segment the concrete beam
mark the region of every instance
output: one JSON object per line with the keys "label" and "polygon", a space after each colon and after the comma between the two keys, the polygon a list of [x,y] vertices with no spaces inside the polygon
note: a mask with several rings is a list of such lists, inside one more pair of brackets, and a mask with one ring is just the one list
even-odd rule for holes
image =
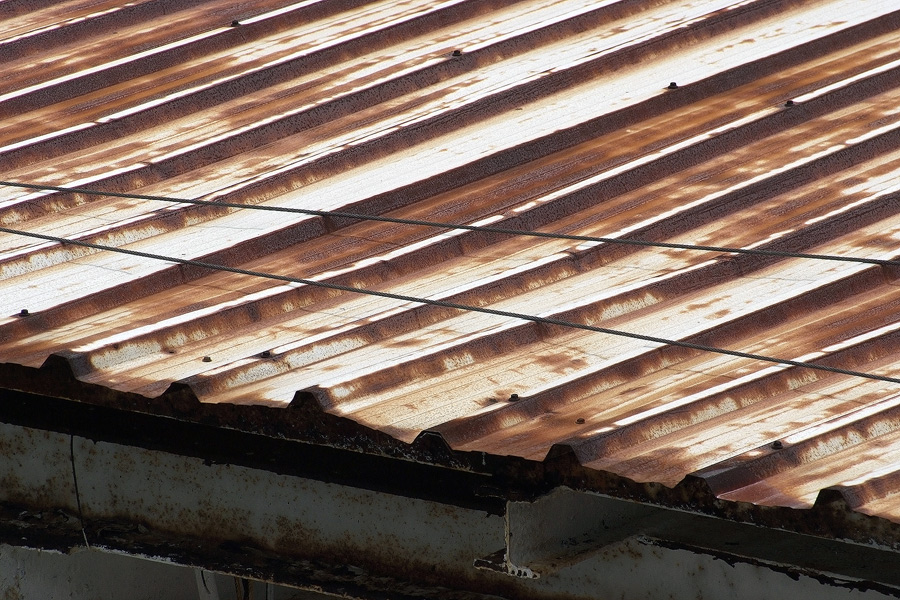
{"label": "concrete beam", "polygon": [[[746,592],[734,598],[757,598],[759,589],[827,598],[877,597],[895,592],[896,553],[826,541],[561,488],[533,502],[507,502],[504,516],[468,507],[347,486],[233,464],[217,464],[201,458],[11,424],[0,424],[0,541],[14,546],[67,550],[84,547],[133,555],[155,562],[183,565],[254,581],[267,582],[351,598],[444,598],[482,600],[499,597],[544,600],[553,598],[650,597],[696,598],[698,594],[713,596],[726,585]],[[193,599],[200,590],[195,571],[187,572]],[[216,587],[221,598],[228,587]]]}

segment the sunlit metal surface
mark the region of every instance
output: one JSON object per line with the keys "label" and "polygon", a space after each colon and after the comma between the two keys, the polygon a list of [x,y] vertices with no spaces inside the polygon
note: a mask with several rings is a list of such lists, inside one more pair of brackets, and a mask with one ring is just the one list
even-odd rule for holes
{"label": "sunlit metal surface", "polygon": [[[264,206],[329,210],[580,235],[890,260],[900,259],[900,12],[892,2],[851,0],[505,1],[256,2],[194,2],[172,7],[72,1],[18,14],[3,12],[0,46],[0,175],[6,181]],[[300,391],[310,393],[324,410],[405,444],[427,431],[440,434],[451,449],[543,461],[550,451],[570,451],[584,468],[668,487],[699,476],[721,500],[810,509],[823,488],[836,488],[854,511],[900,523],[900,387],[896,383],[764,362],[557,326],[208,270],[0,233],[0,372],[3,387],[168,414],[171,395],[195,395],[202,403],[287,407]],[[900,377],[898,270],[895,266],[573,241],[119,197],[0,187],[0,226],[185,259],[562,320],[891,377]],[[62,357],[81,387],[55,374]]]}

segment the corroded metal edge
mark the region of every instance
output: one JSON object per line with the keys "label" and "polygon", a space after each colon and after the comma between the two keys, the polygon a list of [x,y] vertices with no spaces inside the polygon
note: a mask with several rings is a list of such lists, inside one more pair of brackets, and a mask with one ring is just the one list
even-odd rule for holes
{"label": "corroded metal edge", "polygon": [[[254,580],[275,582],[279,584],[352,599],[416,600],[425,598],[463,600],[486,600],[499,597],[471,591],[427,585],[341,563],[301,558],[265,551],[251,545],[192,537],[178,537],[168,533],[162,534],[130,522],[107,521],[94,523],[92,535],[101,542],[92,546],[93,550],[124,553],[142,558],[201,568]],[[0,541],[16,546],[39,548],[43,551],[55,551],[66,554],[85,550],[81,530],[75,526],[77,519],[60,511],[35,512],[32,507],[0,502]]]}
{"label": "corroded metal edge", "polygon": [[[852,495],[838,486],[822,490],[813,506],[806,509],[757,505],[718,498],[702,475],[690,474],[672,488],[655,482],[640,482],[606,471],[581,465],[572,446],[555,444],[542,462],[511,456],[453,450],[436,431],[424,432],[410,444],[322,410],[312,391],[299,391],[288,408],[200,403],[187,386],[176,385],[154,400],[75,380],[64,358],[56,355],[38,369],[6,364],[0,366],[0,421],[177,454],[200,457],[212,463],[233,464],[456,505],[502,515],[507,501],[531,501],[561,486],[579,491],[801,534],[900,551],[900,524],[856,511]],[[57,390],[62,380],[72,395],[66,399],[40,393],[42,385]]]}

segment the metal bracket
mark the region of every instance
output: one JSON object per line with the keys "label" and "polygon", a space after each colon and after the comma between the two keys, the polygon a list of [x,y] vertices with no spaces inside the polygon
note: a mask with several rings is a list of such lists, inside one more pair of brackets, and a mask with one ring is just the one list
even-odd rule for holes
{"label": "metal bracket", "polygon": [[900,576],[895,567],[900,557],[897,550],[816,537],[684,511],[581,492],[566,488],[559,488],[533,502],[508,502],[506,514],[506,548],[475,561],[476,568],[498,571],[515,577],[538,578],[592,559],[609,547],[626,542],[649,546],[683,550],[715,557],[730,563],[749,563],[788,573],[792,577],[802,574],[815,578],[839,581],[876,581],[893,589],[900,588]]}
{"label": "metal bracket", "polygon": [[560,488],[534,502],[507,502],[506,519],[506,548],[476,561],[475,566],[482,569],[500,571],[517,577],[534,578],[580,561],[588,555],[610,544],[618,542],[653,527],[655,522],[663,516],[660,508],[577,492],[566,488]]}

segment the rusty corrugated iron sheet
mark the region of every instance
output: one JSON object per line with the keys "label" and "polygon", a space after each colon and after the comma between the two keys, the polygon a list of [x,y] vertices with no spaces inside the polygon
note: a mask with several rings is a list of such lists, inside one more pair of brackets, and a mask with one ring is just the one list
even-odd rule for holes
{"label": "rusty corrugated iron sheet", "polygon": [[[851,0],[497,1],[255,2],[63,2],[26,10],[1,6],[0,173],[4,181],[133,194],[129,197],[0,186],[0,225],[8,229],[285,276],[543,317],[883,376],[898,377],[898,270],[891,265],[625,245],[260,210],[251,207],[310,209],[564,234],[891,260],[900,252],[900,10],[890,2]],[[0,359],[5,387],[94,402],[142,403],[142,410],[165,414],[177,395],[220,406],[227,425],[228,404],[286,407],[301,393],[328,412],[407,444],[426,432],[441,435],[451,449],[543,461],[549,452],[570,452],[583,467],[669,487],[701,478],[720,499],[782,507],[811,508],[822,489],[838,489],[853,510],[900,523],[900,384],[559,326],[227,272],[6,233],[0,235]],[[184,204],[135,196],[199,199],[249,207]]]}

